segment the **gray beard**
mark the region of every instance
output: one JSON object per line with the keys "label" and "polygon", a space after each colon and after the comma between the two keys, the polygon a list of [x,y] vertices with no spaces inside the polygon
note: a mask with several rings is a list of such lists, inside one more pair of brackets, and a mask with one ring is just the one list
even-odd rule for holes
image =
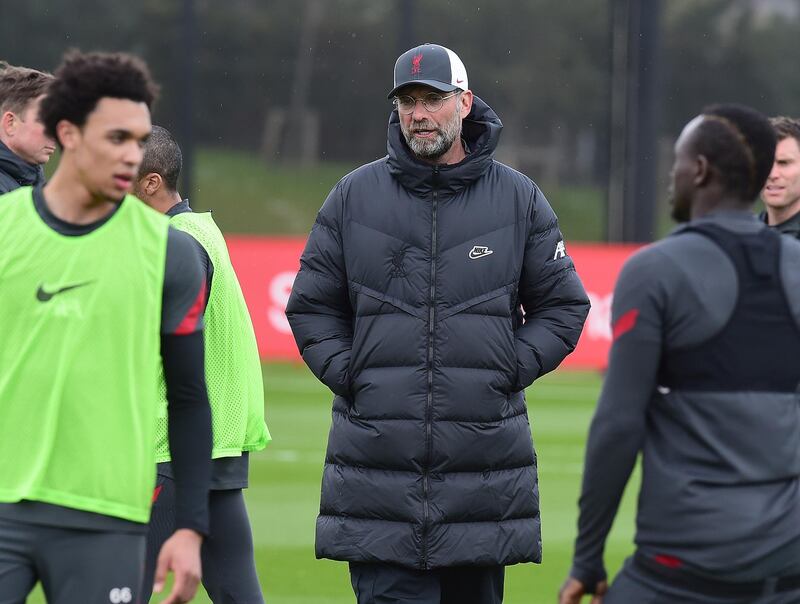
{"label": "gray beard", "polygon": [[436,136],[427,140],[421,140],[413,135],[413,128],[429,127],[433,125],[425,120],[414,123],[407,130],[401,123],[401,129],[408,146],[416,156],[429,160],[435,160],[444,155],[452,146],[456,140],[460,139],[462,123],[458,110],[456,108],[451,119],[440,128],[436,128]]}

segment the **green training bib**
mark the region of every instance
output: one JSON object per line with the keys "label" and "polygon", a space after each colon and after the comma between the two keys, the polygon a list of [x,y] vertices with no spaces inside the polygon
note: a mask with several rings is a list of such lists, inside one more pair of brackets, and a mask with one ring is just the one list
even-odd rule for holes
{"label": "green training bib", "polygon": [[153,450],[159,379],[161,314],[168,220],[129,195],[118,210],[106,223],[85,236],[63,236],[46,225],[36,211],[29,186],[3,196],[0,217],[0,411],[0,502],[35,500],[144,523],[148,521],[155,471]]}
{"label": "green training bib", "polygon": [[[240,456],[243,451],[256,451],[264,448],[271,438],[264,419],[264,393],[260,362],[253,326],[239,283],[231,263],[224,237],[209,213],[184,212],[171,218],[170,225],[188,233],[200,243],[208,254],[214,267],[211,290],[205,314],[205,365],[207,386],[212,413],[213,439],[212,458]],[[157,425],[156,454],[158,462],[170,460],[167,434],[166,399],[162,388],[162,408]]]}

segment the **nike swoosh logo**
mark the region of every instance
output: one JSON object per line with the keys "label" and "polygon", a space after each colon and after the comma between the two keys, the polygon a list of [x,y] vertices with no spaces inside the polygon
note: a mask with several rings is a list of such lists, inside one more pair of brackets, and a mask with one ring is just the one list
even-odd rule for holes
{"label": "nike swoosh logo", "polygon": [[463,83],[464,80],[462,79],[457,79],[456,82],[458,84]]}
{"label": "nike swoosh logo", "polygon": [[468,255],[470,259],[476,259],[487,256],[493,254],[493,250],[488,249],[487,247],[481,246],[474,246],[470,251]]}
{"label": "nike swoosh logo", "polygon": [[55,296],[65,292],[91,284],[93,282],[91,281],[65,286],[51,292],[46,291],[43,285],[39,286],[36,293],[36,298],[41,302],[46,302],[51,300]]}

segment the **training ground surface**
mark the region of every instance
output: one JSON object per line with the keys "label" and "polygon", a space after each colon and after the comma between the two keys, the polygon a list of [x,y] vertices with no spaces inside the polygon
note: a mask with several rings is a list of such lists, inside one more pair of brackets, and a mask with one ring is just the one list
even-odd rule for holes
{"label": "training ground surface", "polygon": [[[264,366],[267,420],[274,439],[266,450],[251,456],[251,486],[246,495],[253,528],[259,574],[267,604],[352,604],[354,600],[346,564],[314,559],[314,526],[319,500],[321,470],[330,419],[330,394],[303,366],[269,364]],[[600,377],[593,373],[558,372],[537,382],[527,392],[530,418],[538,455],[543,531],[544,560],[542,565],[525,564],[509,567],[506,577],[505,604],[551,604],[556,601],[556,593],[569,568],[574,537],[584,444],[588,426],[600,386]],[[632,549],[634,489],[629,488],[607,546],[606,561],[610,572],[614,573]],[[40,604],[44,601],[38,588],[28,603]],[[209,603],[203,590],[193,602]],[[162,598],[155,595],[150,602],[159,602]]]}

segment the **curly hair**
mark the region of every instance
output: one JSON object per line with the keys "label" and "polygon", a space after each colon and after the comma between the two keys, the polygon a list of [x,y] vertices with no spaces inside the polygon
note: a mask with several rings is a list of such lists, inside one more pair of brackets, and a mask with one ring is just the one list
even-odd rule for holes
{"label": "curly hair", "polygon": [[151,109],[158,93],[158,87],[153,81],[146,65],[141,59],[127,53],[106,53],[100,52],[84,53],[72,49],[65,55],[61,64],[56,71],[54,79],[41,103],[40,114],[47,135],[57,140],[56,127],[61,120],[66,120],[80,127],[85,124],[89,114],[94,110],[100,99],[107,97],[143,102]]}
{"label": "curly hair", "polygon": [[704,119],[698,128],[694,143],[696,152],[705,156],[711,165],[717,168],[728,191],[743,200],[754,200],[762,189],[772,168],[776,143],[776,135],[768,119],[757,111],[746,106],[733,104],[718,104],[703,108],[702,115]]}
{"label": "curly hair", "polygon": [[26,67],[11,65],[4,61],[0,61],[0,115],[6,112],[21,113],[25,110],[29,103],[46,92],[49,85],[53,80],[53,74]]}

